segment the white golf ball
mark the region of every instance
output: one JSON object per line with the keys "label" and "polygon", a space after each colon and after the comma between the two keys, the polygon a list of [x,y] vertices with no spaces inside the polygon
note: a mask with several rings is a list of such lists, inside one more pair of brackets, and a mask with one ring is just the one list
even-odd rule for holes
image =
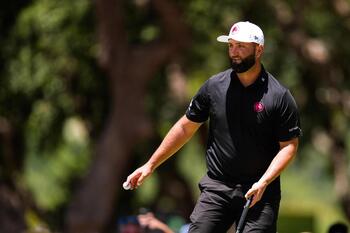
{"label": "white golf ball", "polygon": [[129,182],[125,182],[123,183],[123,187],[126,191],[127,190],[131,189],[131,184]]}

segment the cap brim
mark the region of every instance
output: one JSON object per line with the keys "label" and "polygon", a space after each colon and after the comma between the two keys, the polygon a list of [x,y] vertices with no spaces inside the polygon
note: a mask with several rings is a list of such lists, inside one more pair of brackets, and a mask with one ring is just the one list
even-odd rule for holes
{"label": "cap brim", "polygon": [[218,37],[217,36],[217,41],[225,43],[228,43],[229,38],[230,37],[226,35],[222,35]]}
{"label": "cap brim", "polygon": [[247,40],[244,38],[236,37],[238,36],[234,37],[225,35],[220,35],[222,36],[217,37],[217,41],[221,42],[228,43],[230,39],[232,39],[236,41],[248,43],[250,42],[254,42],[255,41]]}
{"label": "cap brim", "polygon": [[252,40],[247,40],[246,38],[236,37],[238,36],[232,37],[231,35],[231,37],[226,35],[222,35],[218,37],[217,36],[217,41],[225,43],[228,43],[230,39],[232,39],[236,41],[248,43],[256,43],[260,45],[264,45],[264,42],[260,43],[256,41]]}

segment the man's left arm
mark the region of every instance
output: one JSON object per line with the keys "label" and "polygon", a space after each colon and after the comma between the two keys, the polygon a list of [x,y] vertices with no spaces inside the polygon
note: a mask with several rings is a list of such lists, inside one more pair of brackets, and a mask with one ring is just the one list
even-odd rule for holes
{"label": "man's left arm", "polygon": [[279,142],[280,146],[280,150],[270,164],[268,168],[264,174],[258,182],[254,183],[252,187],[248,191],[245,196],[247,198],[254,195],[251,205],[251,207],[261,199],[264,192],[267,186],[281,174],[282,172],[293,159],[295,156],[297,151],[299,138],[297,137],[287,141],[283,142]]}

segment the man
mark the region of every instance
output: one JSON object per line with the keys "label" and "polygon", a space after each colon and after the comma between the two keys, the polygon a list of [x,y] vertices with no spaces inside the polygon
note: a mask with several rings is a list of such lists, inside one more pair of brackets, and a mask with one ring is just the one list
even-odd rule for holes
{"label": "man", "polygon": [[261,59],[264,49],[264,36],[262,30],[256,25],[249,22],[238,22],[232,26],[229,35],[218,36],[217,41],[228,43],[228,51],[231,62],[231,68],[212,77],[206,81],[192,100],[185,114],[170,130],[159,147],[147,162],[128,176],[126,183],[133,189],[141,185],[144,181],[157,167],[171,156],[189,140],[203,122],[209,119],[209,133],[206,157],[208,171],[199,184],[201,194],[191,216],[190,232],[207,233],[217,233],[226,232],[232,224],[238,222],[246,198],[253,196],[243,232],[266,233],[275,233],[280,199],[280,174],[296,155],[298,144],[298,138],[301,134],[299,118],[296,103],[288,90],[284,87],[269,73],[265,70],[261,63]]}

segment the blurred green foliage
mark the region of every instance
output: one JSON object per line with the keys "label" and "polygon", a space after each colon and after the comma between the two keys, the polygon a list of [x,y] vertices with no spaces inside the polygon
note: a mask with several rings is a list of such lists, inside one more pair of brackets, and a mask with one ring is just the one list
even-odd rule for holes
{"label": "blurred green foliage", "polygon": [[[55,148],[47,150],[43,150],[37,145],[28,145],[25,166],[24,178],[30,190],[32,190],[34,196],[39,207],[43,209],[53,211],[59,206],[68,203],[71,192],[70,188],[71,178],[84,175],[90,161],[90,143],[87,132],[86,127],[81,119],[73,116],[64,123],[62,135],[63,140],[60,144],[55,146]],[[37,134],[40,128],[40,124],[33,124],[33,128],[28,129],[28,131]],[[30,134],[26,137],[32,139],[27,143],[36,143],[35,136]]]}
{"label": "blurred green foliage", "polygon": [[105,83],[99,76],[99,70],[95,60],[96,48],[95,34],[93,29],[95,22],[90,1],[57,1],[37,0],[22,10],[17,18],[2,50],[3,54],[6,58],[6,68],[2,72],[3,77],[1,83],[6,85],[6,95],[2,95],[0,100],[3,106],[8,106],[1,109],[1,115],[11,120],[15,127],[23,130],[18,132],[23,144],[24,157],[23,164],[23,172],[20,177],[31,192],[36,203],[42,210],[54,212],[57,208],[68,203],[74,180],[86,173],[91,157],[91,134],[103,120],[107,99],[103,90]]}
{"label": "blurred green foliage", "polygon": [[[16,179],[25,186],[33,196],[34,202],[41,210],[59,218],[54,224],[58,224],[63,217],[60,212],[69,202],[76,183],[88,170],[93,151],[94,142],[105,119],[109,102],[106,80],[97,63],[96,21],[93,2],[86,0],[68,1],[34,0],[21,5],[13,22],[6,24],[0,22],[0,27],[8,31],[0,38],[2,66],[0,84],[0,117],[9,120],[18,138],[18,160],[22,161]],[[311,218],[315,232],[323,233],[331,223],[339,219],[345,220],[334,192],[332,170],[329,159],[331,139],[329,134],[334,132],[345,141],[346,154],[349,160],[350,148],[349,117],[350,113],[349,68],[350,49],[346,42],[350,36],[348,22],[335,12],[330,1],[307,1],[299,15],[302,19],[301,30],[309,37],[323,42],[332,59],[335,75],[326,79],[319,79],[314,70],[320,67],[304,61],[287,39],[283,31],[278,27],[270,1],[221,1],[183,0],[178,2],[183,9],[183,16],[190,28],[192,43],[190,49],[184,54],[182,68],[186,75],[187,101],[208,77],[228,67],[227,49],[225,44],[217,43],[216,36],[227,33],[232,23],[239,20],[249,20],[258,24],[265,30],[266,46],[263,61],[265,67],[290,89],[299,104],[304,134],[297,159],[283,176],[283,200],[281,206],[281,216],[306,216]],[[178,104],[169,96],[166,67],[149,83],[149,94],[146,100],[150,116],[155,124],[157,136],[161,138],[180,115],[184,113],[186,107]],[[160,37],[162,33],[159,23],[151,8],[137,6],[136,1],[125,1],[126,26],[130,45],[147,43]],[[197,182],[206,170],[203,149],[195,136],[176,156],[176,167],[193,188],[193,195],[198,195]],[[156,201],[160,173],[156,173],[132,198],[131,205],[136,208]],[[142,163],[160,141],[154,138],[135,153],[135,164]],[[293,1],[282,1],[292,12],[300,6]],[[7,163],[3,163],[0,168],[3,177]],[[34,222],[40,222],[30,213]]]}

